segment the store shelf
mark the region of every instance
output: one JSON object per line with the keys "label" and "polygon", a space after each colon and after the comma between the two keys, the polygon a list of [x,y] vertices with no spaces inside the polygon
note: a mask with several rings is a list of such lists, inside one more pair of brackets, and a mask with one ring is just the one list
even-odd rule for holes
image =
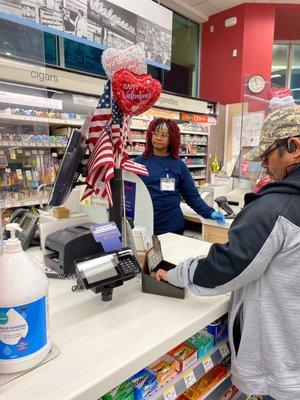
{"label": "store shelf", "polygon": [[202,164],[197,164],[199,165],[195,164],[190,164],[192,165],[186,164],[188,168],[206,168],[206,165]]}
{"label": "store shelf", "polygon": [[132,155],[132,156],[136,155],[140,155],[143,154],[143,151],[137,152],[132,151],[128,151],[128,155]]}
{"label": "store shelf", "polygon": [[132,142],[135,142],[146,143],[146,139],[144,139],[132,138]]}
{"label": "store shelf", "polygon": [[208,154],[206,153],[181,153],[178,155],[183,156],[205,156]]}
{"label": "store shelf", "polygon": [[28,201],[23,201],[5,202],[0,202],[0,209],[8,208],[23,207],[33,206],[47,203],[47,200],[43,200],[42,202],[37,200],[30,200]]}
{"label": "store shelf", "polygon": [[135,130],[145,130],[145,131],[149,128],[145,127],[140,127],[130,126],[130,129]]}
{"label": "store shelf", "polygon": [[182,134],[191,134],[205,136],[209,136],[209,133],[207,132],[191,131],[183,131],[183,130],[179,132]]}
{"label": "store shelf", "polygon": [[36,123],[41,124],[58,125],[75,126],[79,127],[83,124],[84,120],[62,119],[46,118],[34,117],[19,115],[1,115],[0,113],[0,120],[1,122],[10,123],[14,123],[19,122],[23,124],[29,124]]}
{"label": "store shelf", "polygon": [[14,142],[10,142],[9,144],[4,144],[0,142],[0,148],[11,148],[15,147],[22,148],[42,149],[57,148],[65,148],[68,146],[66,145],[57,145],[53,144],[47,145],[43,143],[44,144],[27,144],[23,142],[22,143],[22,144]]}
{"label": "store shelf", "polygon": [[[224,342],[219,345],[214,347],[207,355],[202,358],[197,360],[192,366],[187,369],[183,371],[162,387],[152,392],[146,398],[146,400],[172,400],[179,396],[195,383],[211,369],[216,365],[224,358],[229,354],[228,342]],[[173,393],[173,397],[168,395],[168,393]]]}

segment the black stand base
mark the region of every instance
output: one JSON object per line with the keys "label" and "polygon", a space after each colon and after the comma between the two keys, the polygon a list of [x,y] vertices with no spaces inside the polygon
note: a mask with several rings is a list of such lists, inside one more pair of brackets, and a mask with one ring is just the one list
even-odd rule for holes
{"label": "black stand base", "polygon": [[115,282],[111,285],[100,286],[96,286],[90,289],[96,294],[101,293],[101,297],[102,301],[107,302],[112,300],[113,294],[113,289],[116,287],[122,286],[123,285],[123,281],[118,281],[120,282]]}

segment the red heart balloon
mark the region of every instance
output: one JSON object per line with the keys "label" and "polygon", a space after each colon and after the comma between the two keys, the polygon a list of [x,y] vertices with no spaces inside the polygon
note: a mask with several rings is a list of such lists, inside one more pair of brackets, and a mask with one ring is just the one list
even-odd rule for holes
{"label": "red heart balloon", "polygon": [[160,95],[162,88],[161,83],[148,74],[143,74],[139,75],[126,69],[121,69],[114,74],[112,81],[113,94],[116,101],[123,113],[131,116],[140,114],[147,110],[156,102]]}

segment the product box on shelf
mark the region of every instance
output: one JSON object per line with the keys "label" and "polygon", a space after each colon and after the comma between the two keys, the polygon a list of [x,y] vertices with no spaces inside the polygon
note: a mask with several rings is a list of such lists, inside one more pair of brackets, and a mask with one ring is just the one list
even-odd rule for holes
{"label": "product box on shelf", "polygon": [[166,354],[148,366],[147,370],[148,369],[155,375],[156,375],[158,386],[162,386],[170,380],[177,375],[178,372],[175,367],[175,359],[167,354]]}
{"label": "product box on shelf", "polygon": [[191,345],[197,349],[198,353],[198,358],[200,358],[204,356],[213,346],[214,348],[214,336],[205,331],[202,331],[198,332],[186,341],[187,344]]}
{"label": "product box on shelf", "polygon": [[205,328],[206,331],[211,334],[214,338],[214,345],[215,345],[223,341],[227,338],[228,334],[228,322],[226,318],[223,322],[220,318],[210,324]]}
{"label": "product box on shelf", "polygon": [[190,388],[184,393],[185,397],[189,400],[200,400],[205,393],[209,390],[220,380],[227,374],[227,370],[221,366],[220,365],[216,365],[201,378]]}
{"label": "product box on shelf", "polygon": [[135,400],[134,396],[134,392],[133,385],[131,381],[127,380],[113,389],[103,396],[102,395],[102,400]]}
{"label": "product box on shelf", "polygon": [[186,343],[182,343],[167,353],[172,357],[174,357],[176,361],[175,363],[175,367],[178,372],[180,372],[191,366],[197,359],[197,349],[191,345],[190,345]]}
{"label": "product box on shelf", "polygon": [[233,385],[217,400],[232,400],[234,397],[238,392],[237,386]]}
{"label": "product box on shelf", "polygon": [[157,381],[156,376],[146,369],[143,369],[131,377],[130,380],[132,382],[134,390],[134,396],[135,400],[142,400],[153,391],[153,390],[157,388]]}

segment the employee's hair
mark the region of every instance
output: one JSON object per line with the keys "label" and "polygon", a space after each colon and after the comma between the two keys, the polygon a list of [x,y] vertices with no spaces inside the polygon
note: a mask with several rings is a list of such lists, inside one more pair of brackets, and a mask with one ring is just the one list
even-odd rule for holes
{"label": "employee's hair", "polygon": [[153,132],[163,127],[167,127],[169,135],[169,150],[173,158],[177,159],[179,158],[180,142],[180,131],[178,125],[173,120],[161,118],[159,118],[150,122],[146,134],[146,147],[144,153],[145,158],[149,158],[149,157],[153,156],[153,152],[152,139]]}

